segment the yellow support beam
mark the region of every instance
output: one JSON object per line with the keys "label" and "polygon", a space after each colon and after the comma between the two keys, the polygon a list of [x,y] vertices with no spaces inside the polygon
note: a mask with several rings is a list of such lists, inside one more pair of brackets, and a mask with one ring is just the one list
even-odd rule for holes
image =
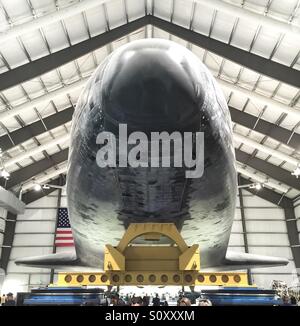
{"label": "yellow support beam", "polygon": [[104,270],[112,270],[116,271],[117,270],[124,271],[125,269],[125,256],[123,255],[116,249],[112,246],[110,245],[106,245],[105,248]]}
{"label": "yellow support beam", "polygon": [[[240,286],[244,287],[248,285],[247,273],[200,273],[200,251],[199,246],[195,244],[189,247],[181,236],[175,225],[171,223],[135,223],[130,225],[117,246],[114,247],[108,244],[105,246],[104,267],[104,272],[100,273],[58,273],[58,286],[85,286],[89,285],[94,286],[117,286],[162,285],[193,286],[202,285],[229,286],[233,287]],[[170,245],[132,245],[132,241],[142,235],[144,239],[159,240],[162,235],[170,239]]]}
{"label": "yellow support beam", "polygon": [[123,237],[118,244],[117,249],[122,253],[128,245],[137,237],[149,234],[153,235],[154,234],[163,235],[169,238],[174,241],[181,251],[184,252],[188,247],[176,227],[173,223],[134,223],[130,224]]}
{"label": "yellow support beam", "polygon": [[[175,225],[171,223],[135,223],[130,225],[117,246],[106,245],[105,249],[104,264],[104,271],[147,271],[158,271],[163,270],[167,271],[190,270],[200,270],[200,259],[198,245],[188,247],[178,231]],[[170,239],[170,245],[166,246],[159,245],[153,246],[138,246],[130,245],[133,240],[143,235],[144,239],[159,240],[162,235]]]}
{"label": "yellow support beam", "polygon": [[132,271],[132,272],[90,273],[59,273],[57,286],[110,286],[108,285],[117,286],[140,286],[151,285],[156,286],[160,285],[195,286],[217,286],[240,287],[248,287],[247,273],[238,273],[228,272],[224,273],[218,272],[214,273],[186,272],[171,272],[167,271],[153,272],[148,272]]}
{"label": "yellow support beam", "polygon": [[197,245],[193,245],[190,247],[179,256],[179,270],[196,270],[196,271],[200,270],[200,263],[199,246]]}

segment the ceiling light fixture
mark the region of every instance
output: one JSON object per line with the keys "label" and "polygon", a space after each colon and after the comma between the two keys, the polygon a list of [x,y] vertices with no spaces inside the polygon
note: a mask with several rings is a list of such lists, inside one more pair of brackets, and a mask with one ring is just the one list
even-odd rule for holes
{"label": "ceiling light fixture", "polygon": [[296,177],[298,179],[300,175],[300,168],[299,164],[296,168],[291,174],[292,175]]}
{"label": "ceiling light fixture", "polygon": [[258,182],[255,186],[256,191],[257,190],[261,190],[262,189],[262,185],[259,183]]}
{"label": "ceiling light fixture", "polygon": [[42,188],[43,187],[39,184],[35,184],[34,187],[35,192],[36,191],[40,191]]}
{"label": "ceiling light fixture", "polygon": [[2,177],[7,180],[9,179],[10,175],[11,174],[7,171],[3,169],[2,171],[1,169],[1,177]]}

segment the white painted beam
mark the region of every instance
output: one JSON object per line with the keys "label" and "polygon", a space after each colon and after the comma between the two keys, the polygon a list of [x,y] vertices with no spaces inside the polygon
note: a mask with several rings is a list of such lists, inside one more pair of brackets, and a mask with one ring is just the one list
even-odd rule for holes
{"label": "white painted beam", "polygon": [[34,108],[36,106],[42,105],[43,103],[48,104],[51,100],[55,100],[56,98],[69,93],[76,90],[79,90],[84,87],[84,86],[89,78],[90,77],[86,77],[82,79],[67,86],[58,89],[41,96],[36,98],[29,102],[20,105],[15,107],[11,110],[0,113],[0,122],[4,122],[13,117],[17,115],[25,112],[30,109]]}
{"label": "white painted beam", "polygon": [[218,0],[194,0],[195,2],[235,17],[257,24],[268,28],[274,32],[293,35],[298,38],[300,37],[300,26],[285,22],[285,21],[270,17],[241,7],[224,1]]}
{"label": "white painted beam", "polygon": [[295,169],[300,163],[298,160],[288,155],[264,145],[260,144],[257,142],[253,140],[248,137],[243,136],[237,133],[234,133],[233,136],[235,141],[241,142],[253,148],[275,157],[283,161],[285,161],[294,165]]}
{"label": "white painted beam", "polygon": [[7,42],[9,39],[14,38],[33,31],[46,26],[75,15],[92,8],[99,6],[108,1],[109,0],[84,0],[82,1],[64,8],[60,9],[55,12],[51,13],[45,15],[34,19],[28,22],[18,25],[16,25],[5,31],[0,34],[0,43]]}
{"label": "white painted beam", "polygon": [[21,161],[30,157],[31,156],[35,155],[56,145],[61,144],[67,141],[69,141],[70,137],[70,134],[66,134],[64,135],[56,138],[44,144],[35,147],[30,150],[24,152],[8,160],[3,162],[4,167],[5,169],[10,166]]}
{"label": "white painted beam", "polygon": [[[0,34],[0,43],[8,41],[8,40],[49,25],[59,21],[96,7],[108,2],[108,0],[84,0],[80,2],[45,15],[34,19],[28,22],[18,25],[16,25],[1,33]],[[257,25],[261,25],[280,33],[293,35],[298,38],[300,34],[300,27],[296,25],[290,24],[284,21],[267,16],[223,1],[217,0],[194,0],[195,2],[228,14],[251,22],[255,22]]]}
{"label": "white painted beam", "polygon": [[293,108],[274,100],[267,97],[259,94],[255,92],[250,91],[246,89],[235,85],[229,82],[216,78],[217,82],[222,88],[233,92],[237,95],[245,97],[250,99],[250,101],[260,105],[263,106],[267,105],[269,109],[273,110],[280,113],[285,113],[291,116],[295,117],[296,120],[295,125],[299,120],[300,122],[300,110]]}

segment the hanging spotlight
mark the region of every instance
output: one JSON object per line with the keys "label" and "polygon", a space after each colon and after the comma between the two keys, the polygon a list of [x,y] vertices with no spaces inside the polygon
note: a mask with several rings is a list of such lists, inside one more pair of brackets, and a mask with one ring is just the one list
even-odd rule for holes
{"label": "hanging spotlight", "polygon": [[35,184],[34,187],[35,192],[36,191],[40,191],[42,188],[43,187],[39,184]]}
{"label": "hanging spotlight", "polygon": [[292,175],[296,177],[298,180],[298,178],[300,175],[300,167],[299,164],[296,168],[291,174]]}
{"label": "hanging spotlight", "polygon": [[46,190],[51,188],[56,189],[65,189],[65,186],[54,185],[50,184],[45,184],[41,187],[44,189],[46,189]]}
{"label": "hanging spotlight", "polygon": [[261,190],[264,185],[260,183],[252,183],[254,184],[250,184],[249,183],[248,188],[251,189]]}
{"label": "hanging spotlight", "polygon": [[2,171],[1,169],[1,177],[2,177],[7,180],[9,179],[10,175],[10,173],[3,169]]}
{"label": "hanging spotlight", "polygon": [[262,185],[259,183],[258,182],[255,186],[256,191],[257,190],[261,190],[262,189]]}

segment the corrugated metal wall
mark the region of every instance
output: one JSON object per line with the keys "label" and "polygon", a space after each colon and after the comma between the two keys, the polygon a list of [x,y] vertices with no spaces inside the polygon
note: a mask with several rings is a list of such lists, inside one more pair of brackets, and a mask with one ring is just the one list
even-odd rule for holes
{"label": "corrugated metal wall", "polygon": [[[57,212],[58,198],[59,191],[55,191],[49,195],[38,200],[28,205],[24,214],[18,216],[16,226],[16,232],[10,259],[8,266],[6,278],[2,289],[2,293],[22,291],[28,291],[30,288],[48,284],[50,281],[50,270],[46,269],[40,269],[17,266],[13,263],[15,258],[20,257],[52,253]],[[269,288],[273,279],[286,281],[289,285],[295,280],[295,268],[289,243],[283,209],[247,192],[246,190],[242,190],[243,198],[245,222],[247,233],[248,249],[250,253],[287,257],[290,261],[289,265],[285,267],[281,267],[264,269],[254,269],[250,271],[254,282],[259,286]],[[240,203],[238,198],[236,212],[230,240],[230,250],[241,251],[245,251],[245,247]],[[63,191],[61,201],[61,206],[66,208],[66,196]],[[298,217],[300,216],[300,204],[295,210]],[[60,250],[71,250],[68,248]]]}
{"label": "corrugated metal wall", "polygon": [[[288,237],[285,218],[283,209],[261,198],[250,193],[246,190],[242,190],[243,202],[244,206],[245,224],[247,232],[246,236],[248,244],[248,252],[255,254],[275,256],[288,258],[290,261],[288,265],[283,267],[261,268],[251,269],[251,275],[254,283],[260,286],[268,288],[271,286],[272,280],[281,280],[286,282],[290,285],[297,280],[297,275],[295,265],[293,259]],[[234,223],[230,240],[230,250],[245,251],[240,202],[238,199]]]}
{"label": "corrugated metal wall", "polygon": [[16,225],[14,240],[10,258],[7,269],[7,275],[2,290],[3,294],[9,291],[15,293],[18,291],[27,291],[32,287],[48,284],[50,280],[50,271],[47,269],[41,269],[19,266],[15,265],[14,260],[18,257],[22,257],[52,253],[54,237],[57,206],[57,190],[51,194],[40,199],[32,203],[27,206],[24,214],[18,215]]}
{"label": "corrugated metal wall", "polygon": [[299,239],[300,241],[300,196],[299,198],[295,200],[294,204],[295,210],[295,216],[297,220],[297,224]]}
{"label": "corrugated metal wall", "polygon": [[5,228],[6,223],[5,220],[7,216],[7,212],[5,208],[0,207],[0,256],[1,258],[2,248],[3,240],[4,236]]}

